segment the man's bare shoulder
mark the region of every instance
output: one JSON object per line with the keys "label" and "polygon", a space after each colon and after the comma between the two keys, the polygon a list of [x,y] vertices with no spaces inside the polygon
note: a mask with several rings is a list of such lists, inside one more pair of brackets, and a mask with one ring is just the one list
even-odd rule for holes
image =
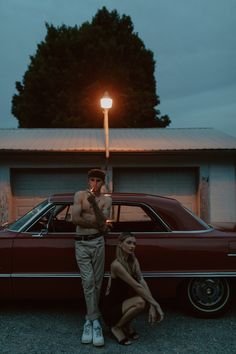
{"label": "man's bare shoulder", "polygon": [[83,200],[87,195],[87,191],[77,191],[74,195],[74,199],[75,203],[77,200],[77,202]]}
{"label": "man's bare shoulder", "polygon": [[104,194],[104,199],[107,206],[111,206],[112,204],[112,199],[110,195]]}

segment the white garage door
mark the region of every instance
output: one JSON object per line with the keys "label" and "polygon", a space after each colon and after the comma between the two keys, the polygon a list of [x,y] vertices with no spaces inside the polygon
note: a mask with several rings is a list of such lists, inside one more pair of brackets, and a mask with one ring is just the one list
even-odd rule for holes
{"label": "white garage door", "polygon": [[30,169],[26,170],[11,170],[11,185],[13,197],[14,197],[12,214],[13,220],[23,215],[37,204],[52,194],[57,193],[69,193],[67,192],[75,193],[75,191],[86,188],[87,174],[87,170],[61,169]]}
{"label": "white garage door", "polygon": [[189,209],[197,213],[197,196],[196,198],[197,190],[197,170],[193,168],[178,168],[140,169],[142,168],[134,169],[115,169],[113,173],[114,179],[114,191],[119,192],[135,192],[155,194],[174,198],[178,200]]}

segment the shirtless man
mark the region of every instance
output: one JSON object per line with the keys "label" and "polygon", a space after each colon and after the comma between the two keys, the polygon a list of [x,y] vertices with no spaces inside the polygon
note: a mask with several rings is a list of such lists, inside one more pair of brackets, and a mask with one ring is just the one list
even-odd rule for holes
{"label": "shirtless man", "polygon": [[72,214],[72,220],[76,227],[75,251],[77,263],[79,267],[80,271],[87,309],[86,319],[81,340],[83,344],[92,343],[96,346],[104,346],[104,340],[101,326],[99,321],[100,313],[98,306],[104,271],[105,252],[104,241],[104,236],[108,231],[108,225],[106,221],[110,215],[112,201],[110,196],[105,195],[100,192],[105,180],[105,173],[101,170],[97,169],[93,169],[88,172],[88,181],[89,189],[85,191],[80,191],[75,193]]}

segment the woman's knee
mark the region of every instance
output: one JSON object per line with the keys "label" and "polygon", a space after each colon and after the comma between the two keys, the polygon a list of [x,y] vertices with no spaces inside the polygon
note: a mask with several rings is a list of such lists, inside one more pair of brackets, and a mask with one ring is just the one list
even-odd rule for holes
{"label": "woman's knee", "polygon": [[138,297],[136,302],[135,305],[138,309],[143,310],[145,308],[146,304],[146,302],[142,297]]}

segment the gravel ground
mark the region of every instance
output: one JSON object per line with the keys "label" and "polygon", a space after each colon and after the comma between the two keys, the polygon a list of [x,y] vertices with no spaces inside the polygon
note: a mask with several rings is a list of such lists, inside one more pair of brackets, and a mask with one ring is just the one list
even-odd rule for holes
{"label": "gravel ground", "polygon": [[141,338],[128,347],[118,345],[109,335],[107,329],[104,329],[105,339],[105,348],[96,348],[91,345],[80,345],[80,338],[83,324],[84,312],[83,306],[78,307],[77,303],[53,302],[6,302],[2,302],[0,329],[0,354],[56,354],[65,353],[69,354],[84,353],[98,353],[102,354],[106,353],[153,354],[157,353],[164,354],[236,354],[236,303],[231,305],[230,309],[223,317],[215,319],[203,319],[195,318],[182,312],[175,306],[173,301],[165,301],[162,305],[165,312],[165,320],[161,323],[150,327],[147,322],[147,313],[143,313],[135,322],[135,328],[141,334]]}

